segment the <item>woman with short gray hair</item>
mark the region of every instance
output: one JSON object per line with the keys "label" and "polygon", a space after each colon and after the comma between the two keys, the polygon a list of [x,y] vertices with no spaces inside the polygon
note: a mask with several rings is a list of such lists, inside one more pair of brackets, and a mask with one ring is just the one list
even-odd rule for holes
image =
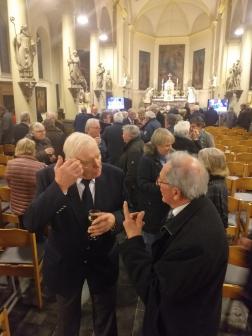
{"label": "woman with short gray hair", "polygon": [[209,148],[205,148],[199,151],[198,156],[199,160],[203,163],[209,174],[209,179],[207,195],[211,200],[219,213],[225,228],[228,226],[228,193],[226,184],[225,177],[229,175],[228,167],[227,167],[225,155],[222,151],[216,148],[213,147]]}

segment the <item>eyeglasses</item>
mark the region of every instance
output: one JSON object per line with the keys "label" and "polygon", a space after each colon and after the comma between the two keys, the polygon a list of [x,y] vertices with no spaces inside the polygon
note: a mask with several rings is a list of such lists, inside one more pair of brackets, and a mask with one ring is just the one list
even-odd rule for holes
{"label": "eyeglasses", "polygon": [[88,168],[94,166],[94,163],[97,163],[97,161],[101,161],[101,155],[99,154],[100,155],[93,158],[93,159],[88,161],[84,161],[80,159],[78,159],[83,166],[83,167]]}
{"label": "eyeglasses", "polygon": [[170,185],[170,183],[166,182],[160,180],[160,177],[158,177],[156,181],[156,185],[160,187],[162,183],[163,184],[166,185]]}

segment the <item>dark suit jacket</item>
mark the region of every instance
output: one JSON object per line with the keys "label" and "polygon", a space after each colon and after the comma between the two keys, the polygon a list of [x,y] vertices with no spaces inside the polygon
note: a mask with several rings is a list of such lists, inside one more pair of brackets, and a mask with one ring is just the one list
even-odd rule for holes
{"label": "dark suit jacket", "polygon": [[153,260],[146,250],[142,237],[138,236],[124,242],[121,246],[122,257],[137,290],[146,307],[144,321],[143,336],[217,336],[221,312],[222,286],[226,270],[228,249],[224,228],[220,218],[212,202],[204,196],[194,200],[176,216],[166,222],[163,236],[153,245]]}
{"label": "dark suit jacket", "polygon": [[[40,232],[50,221],[51,227],[45,252],[43,267],[44,279],[46,284],[51,291],[56,293],[63,294],[70,291],[79,284],[86,277],[89,284],[94,291],[98,292],[109,286],[112,286],[116,282],[118,275],[118,254],[115,233],[110,231],[101,236],[97,241],[88,240],[87,231],[88,224],[86,218],[86,214],[83,214],[82,205],[76,184],[72,185],[69,189],[67,195],[64,195],[57,184],[54,180],[54,171],[52,166],[42,169],[38,174],[38,189],[37,196],[28,209],[24,217],[24,223],[25,227],[34,232]],[[104,163],[100,177],[96,178],[95,187],[95,198],[94,207],[105,212],[111,212],[115,215],[117,226],[122,226],[122,214],[121,210],[124,198],[123,189],[123,174],[121,170]]]}
{"label": "dark suit jacket", "polygon": [[104,140],[106,144],[108,153],[108,162],[114,165],[118,165],[119,159],[123,151],[124,146],[124,142],[122,136],[123,130],[122,132],[123,123],[115,122],[110,126],[105,128],[102,137]]}

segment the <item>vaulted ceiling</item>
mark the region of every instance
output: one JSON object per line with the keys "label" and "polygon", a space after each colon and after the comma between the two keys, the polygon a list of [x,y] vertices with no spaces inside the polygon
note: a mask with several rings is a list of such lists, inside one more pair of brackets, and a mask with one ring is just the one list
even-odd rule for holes
{"label": "vaulted ceiling", "polygon": [[125,0],[124,4],[127,8],[130,21],[134,24],[137,31],[156,37],[179,36],[187,36],[191,34],[208,28],[211,22],[216,18],[217,10],[224,6],[225,0]]}

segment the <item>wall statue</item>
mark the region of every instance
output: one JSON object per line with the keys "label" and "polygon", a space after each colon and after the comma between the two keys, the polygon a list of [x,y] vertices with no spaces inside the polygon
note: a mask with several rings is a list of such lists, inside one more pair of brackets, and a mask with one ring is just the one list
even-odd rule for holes
{"label": "wall statue", "polygon": [[15,32],[14,45],[16,62],[17,62],[20,75],[20,77],[25,78],[33,78],[33,65],[34,57],[36,54],[36,45],[35,43],[32,39],[30,34],[29,33],[27,25],[22,25],[19,33],[16,33],[15,19],[16,18],[12,17],[10,19],[14,26]]}
{"label": "wall statue", "polygon": [[241,88],[241,82],[240,84],[241,78],[241,74],[242,70],[241,67],[240,60],[237,60],[232,66],[229,71],[229,75],[226,81],[226,89],[227,91],[234,90],[240,90]]}
{"label": "wall statue", "polygon": [[74,50],[71,55],[69,48],[69,57],[68,64],[70,77],[71,85],[81,85],[84,91],[87,91],[87,84],[86,80],[81,71],[80,66],[80,61],[77,50]]}
{"label": "wall statue", "polygon": [[99,89],[103,89],[104,83],[104,77],[105,69],[102,63],[99,63],[98,67],[96,72],[97,76],[96,88]]}
{"label": "wall statue", "polygon": [[105,85],[106,91],[112,91],[113,84],[112,83],[112,78],[110,72],[110,70],[108,70],[106,76]]}

